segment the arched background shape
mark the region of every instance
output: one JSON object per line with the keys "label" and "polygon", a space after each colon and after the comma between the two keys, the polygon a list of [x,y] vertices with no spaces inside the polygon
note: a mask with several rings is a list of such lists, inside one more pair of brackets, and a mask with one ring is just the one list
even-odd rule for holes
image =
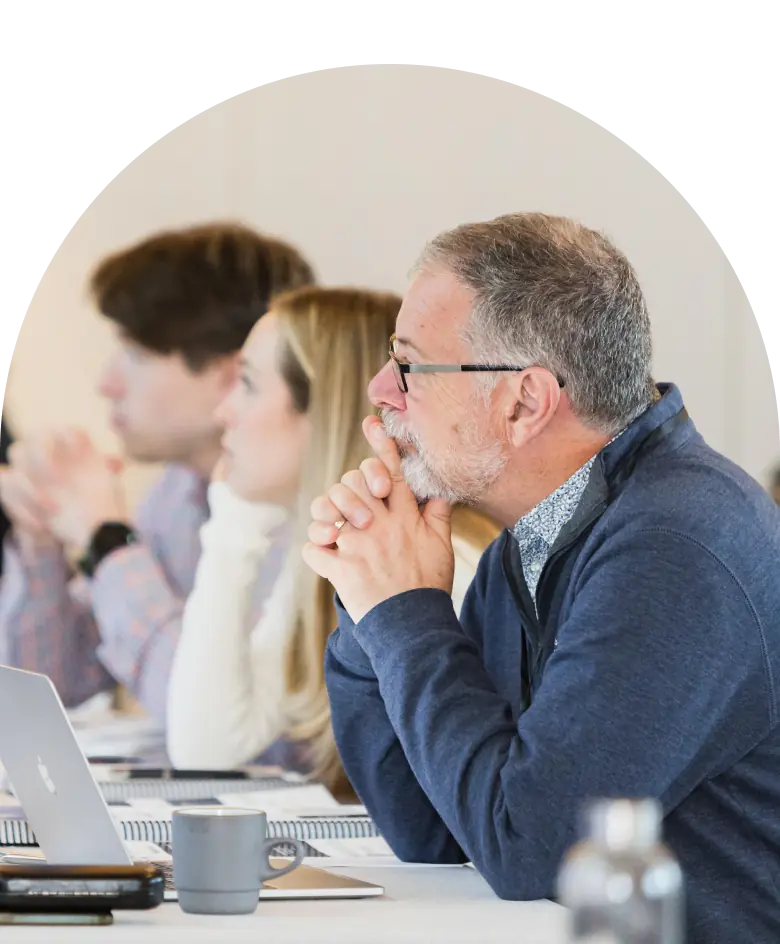
{"label": "arched background shape", "polygon": [[[634,263],[648,297],[654,332],[656,378],[679,383],[692,417],[707,440],[765,484],[768,471],[780,451],[777,410],[769,364],[756,320],[731,266],[704,224],[681,195],[637,153],[587,118],[543,96],[493,78],[429,67],[387,65],[352,67],[305,74],[254,89],[198,115],[150,147],[114,179],[78,220],[49,265],[26,314],[12,361],[4,409],[18,436],[45,426],[75,422],[87,428],[104,448],[115,448],[104,406],[94,392],[98,369],[111,347],[111,332],[91,308],[84,289],[89,272],[101,256],[159,229],[215,219],[236,219],[295,242],[314,263],[322,283],[354,283],[402,291],[407,272],[425,241],[443,228],[516,210],[537,210],[571,216],[610,235]],[[136,498],[155,470],[131,468],[126,476],[130,495]]]}

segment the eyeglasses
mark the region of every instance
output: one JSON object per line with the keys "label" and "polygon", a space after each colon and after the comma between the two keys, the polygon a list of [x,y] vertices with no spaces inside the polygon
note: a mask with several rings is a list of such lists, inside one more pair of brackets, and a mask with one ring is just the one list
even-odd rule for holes
{"label": "eyeglasses", "polygon": [[[395,348],[397,335],[393,334],[390,339],[389,356],[399,390],[404,393],[408,393],[407,375],[414,373],[445,373],[468,372],[503,372],[507,371],[520,372],[527,370],[529,366],[467,364],[459,365],[449,364],[445,365],[437,364],[413,364],[405,363],[399,360]],[[560,387],[564,387],[564,381],[560,378],[556,378]]]}

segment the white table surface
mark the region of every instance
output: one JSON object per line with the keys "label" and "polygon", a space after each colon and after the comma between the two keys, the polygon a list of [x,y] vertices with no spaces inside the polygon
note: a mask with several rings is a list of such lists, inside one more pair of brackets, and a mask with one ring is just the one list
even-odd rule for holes
{"label": "white table surface", "polygon": [[184,915],[176,903],[166,903],[148,912],[115,912],[113,925],[102,927],[22,927],[0,926],[2,944],[61,944],[114,942],[118,944],[190,941],[195,942],[252,942],[256,944],[402,944],[493,944],[564,944],[567,937],[566,911],[551,902],[507,902],[497,899],[485,881],[472,869],[460,867],[370,867],[333,870],[385,886],[386,897],[360,900],[297,901],[261,901],[254,915],[230,917]]}

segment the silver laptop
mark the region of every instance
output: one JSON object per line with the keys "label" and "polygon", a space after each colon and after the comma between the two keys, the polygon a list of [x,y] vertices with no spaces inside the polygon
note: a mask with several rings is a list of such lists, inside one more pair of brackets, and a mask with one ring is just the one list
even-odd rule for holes
{"label": "silver laptop", "polygon": [[[25,856],[24,861],[44,860],[51,864],[84,865],[131,865],[133,860],[81,749],[57,691],[47,676],[0,665],[0,759],[43,854]],[[383,887],[318,869],[301,866],[283,877],[268,880],[260,892],[260,898],[336,898],[369,897],[383,894]],[[166,900],[175,900],[176,893],[171,880],[170,869],[166,869]]]}

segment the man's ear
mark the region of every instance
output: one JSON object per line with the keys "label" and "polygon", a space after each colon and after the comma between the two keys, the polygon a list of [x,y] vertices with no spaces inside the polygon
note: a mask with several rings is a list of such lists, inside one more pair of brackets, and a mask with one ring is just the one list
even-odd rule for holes
{"label": "man's ear", "polygon": [[542,368],[531,367],[524,371],[509,375],[507,379],[507,392],[504,409],[507,437],[511,445],[517,448],[523,446],[540,434],[553,418],[559,406],[561,395],[561,389],[555,377],[548,371]]}

